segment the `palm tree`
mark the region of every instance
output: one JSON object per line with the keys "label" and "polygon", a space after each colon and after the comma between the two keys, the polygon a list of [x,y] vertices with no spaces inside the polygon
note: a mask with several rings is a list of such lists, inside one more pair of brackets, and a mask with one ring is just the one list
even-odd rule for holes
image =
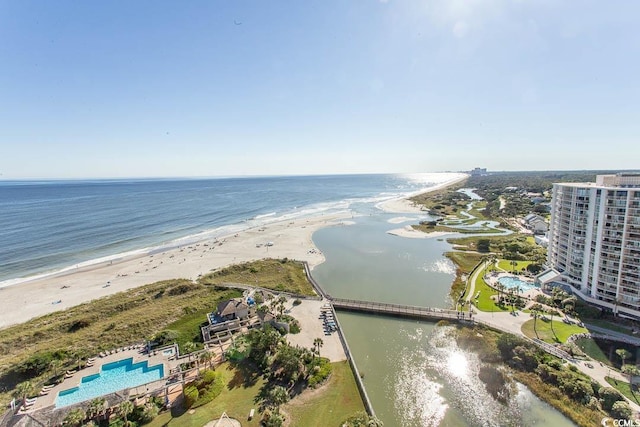
{"label": "palm tree", "polygon": [[50,361],[49,365],[49,369],[52,371],[54,378],[57,378],[59,374],[59,370],[62,364],[62,362],[58,359],[55,358]]}
{"label": "palm tree", "polygon": [[285,308],[285,304],[287,300],[286,297],[282,296],[279,296],[277,300],[277,307],[280,314],[280,316],[282,316]]}
{"label": "palm tree", "polygon": [[553,334],[556,340],[558,341],[558,339],[553,328],[553,312],[551,312],[550,315],[550,327]]}
{"label": "palm tree", "polygon": [[517,268],[518,262],[516,260],[512,260],[511,259],[510,264],[513,268],[512,270],[515,274],[517,272]]}
{"label": "palm tree", "polygon": [[119,414],[123,417],[125,427],[129,425],[127,418],[133,411],[134,410],[134,406],[132,402],[127,400],[121,403],[118,409]]}
{"label": "palm tree", "polygon": [[87,409],[87,413],[86,414],[87,418],[92,420],[97,418],[105,413],[107,408],[107,403],[106,399],[102,398],[96,398],[91,400]]}
{"label": "palm tree", "polygon": [[86,415],[84,411],[80,408],[75,408],[68,413],[63,420],[62,426],[69,426],[73,427],[76,426],[80,426],[85,419]]}
{"label": "palm tree", "polygon": [[498,292],[498,299],[496,303],[497,306],[501,305],[501,296],[504,285],[503,286],[500,282],[496,283],[495,287]]}
{"label": "palm tree", "polygon": [[280,386],[274,386],[268,393],[268,399],[271,405],[274,409],[276,413],[279,413],[279,406],[289,401],[289,395],[287,391],[284,387]]}
{"label": "palm tree", "polygon": [[537,332],[536,326],[538,314],[538,311],[536,310],[531,310],[531,315],[533,316],[534,322],[534,333],[536,334],[536,338],[539,338]]}
{"label": "palm tree", "polygon": [[622,362],[622,366],[626,365],[625,364],[625,360],[631,357],[631,353],[627,350],[623,348],[621,348],[616,350],[616,354],[620,357]]}
{"label": "palm tree", "polygon": [[15,392],[16,396],[20,398],[24,402],[26,399],[28,395],[33,394],[33,393],[35,389],[34,385],[29,381],[28,380],[17,384]]}
{"label": "palm tree", "polygon": [[205,367],[211,367],[212,353],[207,350],[206,350],[199,354],[199,363],[203,363]]}
{"label": "palm tree", "polygon": [[627,364],[622,367],[622,372],[628,375],[629,377],[629,381],[631,384],[632,377],[640,375],[640,369],[636,366],[632,364]]}
{"label": "palm tree", "polygon": [[190,342],[186,342],[183,346],[183,351],[184,349],[185,354],[189,354],[194,352],[197,348],[197,346],[194,342],[188,341]]}
{"label": "palm tree", "polygon": [[35,391],[35,387],[34,387],[32,382],[30,381],[24,381],[22,382],[16,386],[16,392],[15,390],[16,397],[20,398],[24,402],[27,398],[27,397]]}
{"label": "palm tree", "polygon": [[313,342],[314,348],[318,356],[320,356],[320,348],[322,348],[324,343],[323,344],[323,340],[320,338],[315,338]]}

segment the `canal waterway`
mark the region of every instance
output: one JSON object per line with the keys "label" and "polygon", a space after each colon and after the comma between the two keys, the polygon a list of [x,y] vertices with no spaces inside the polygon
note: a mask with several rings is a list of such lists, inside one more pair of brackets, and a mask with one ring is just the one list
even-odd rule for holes
{"label": "canal waterway", "polygon": [[[434,323],[361,314],[339,313],[340,321],[377,415],[387,427],[460,426],[574,426],[572,422],[521,385],[517,386],[517,392],[508,405],[500,404],[485,391],[484,384],[478,379],[479,361],[475,354],[460,350],[448,334],[452,330],[447,327],[435,327]],[[415,222],[425,216],[385,213],[371,206],[355,206],[356,215],[351,224],[318,230],[313,239],[326,258],[326,262],[316,267],[312,274],[328,293],[336,297],[446,308],[451,307],[448,293],[455,274],[455,266],[443,255],[451,246],[442,238],[412,239],[391,235],[386,232]]]}

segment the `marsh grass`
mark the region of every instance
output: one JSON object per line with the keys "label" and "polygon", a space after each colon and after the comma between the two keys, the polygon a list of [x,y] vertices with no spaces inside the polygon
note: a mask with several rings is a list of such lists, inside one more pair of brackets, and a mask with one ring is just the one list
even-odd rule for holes
{"label": "marsh grass", "polygon": [[[187,342],[194,342],[201,347],[200,326],[205,320],[206,313],[214,310],[219,301],[240,296],[242,291],[214,287],[216,281],[205,278],[198,282],[182,279],[167,280],[139,287],[102,298],[0,330],[0,400],[9,401],[11,393],[18,383],[29,379],[36,387],[50,381],[54,373],[45,367],[37,372],[24,373],[18,368],[29,359],[40,358],[47,363],[53,358],[61,362],[55,369],[60,372],[77,367],[82,360],[104,351],[148,340],[159,332],[168,329],[176,333],[176,340],[181,347]],[[263,260],[230,267],[222,271],[221,277],[225,281],[259,285],[302,294],[313,294],[313,289],[308,282],[301,262],[286,260]]]}
{"label": "marsh grass", "polygon": [[307,279],[302,262],[292,260],[284,259],[264,259],[236,265],[215,271],[204,276],[199,279],[199,283],[207,285],[217,285],[225,283],[242,283],[274,290],[277,291],[285,291],[301,295],[310,296],[316,295],[313,288]]}

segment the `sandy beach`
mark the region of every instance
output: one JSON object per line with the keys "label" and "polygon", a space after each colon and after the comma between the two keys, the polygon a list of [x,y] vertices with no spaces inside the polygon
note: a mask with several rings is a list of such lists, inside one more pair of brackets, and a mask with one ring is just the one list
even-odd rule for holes
{"label": "sandy beach", "polygon": [[[417,205],[404,196],[399,198],[395,198],[378,204],[377,207],[386,212],[393,213],[424,213],[420,206]],[[410,195],[409,198],[419,195],[439,190],[462,181],[468,178],[467,174],[462,174],[459,178],[439,184],[422,191]]]}
{"label": "sandy beach", "polygon": [[208,239],[163,252],[138,256],[84,267],[2,288],[0,294],[4,306],[14,308],[0,312],[0,328],[24,322],[32,318],[65,309],[101,297],[162,280],[180,278],[194,279],[214,269],[247,261],[265,258],[289,258],[308,262],[312,268],[324,261],[324,256],[312,243],[312,234],[321,227],[344,224],[341,220],[352,217],[348,211],[341,214],[324,215],[296,220],[273,223],[216,239]]}
{"label": "sandy beach", "polygon": [[[68,270],[62,273],[39,277],[10,286],[0,288],[0,296],[4,306],[14,308],[0,313],[0,328],[24,322],[30,319],[69,308],[88,301],[158,281],[179,278],[195,279],[215,269],[247,261],[265,258],[289,258],[308,262],[311,268],[323,262],[325,256],[313,245],[312,236],[315,231],[326,226],[352,224],[350,210],[342,213],[320,215],[306,218],[276,222],[215,239],[210,238],[164,251],[139,255]],[[406,213],[422,212],[406,199],[400,198],[381,203],[377,206],[387,212]],[[434,235],[408,231],[394,232],[402,237],[435,237]],[[434,191],[464,180],[466,175],[457,179],[429,188],[426,192]],[[400,216],[398,222],[408,220]]]}

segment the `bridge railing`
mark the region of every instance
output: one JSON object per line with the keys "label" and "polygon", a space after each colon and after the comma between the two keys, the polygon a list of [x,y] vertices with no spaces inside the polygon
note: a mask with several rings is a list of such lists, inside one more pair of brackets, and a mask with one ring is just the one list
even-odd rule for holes
{"label": "bridge railing", "polygon": [[470,320],[471,316],[469,313],[446,309],[426,307],[398,304],[367,301],[348,299],[335,298],[331,301],[336,308],[350,309],[360,309],[364,311],[368,311],[382,313],[393,313],[409,315],[413,315],[434,318]]}

